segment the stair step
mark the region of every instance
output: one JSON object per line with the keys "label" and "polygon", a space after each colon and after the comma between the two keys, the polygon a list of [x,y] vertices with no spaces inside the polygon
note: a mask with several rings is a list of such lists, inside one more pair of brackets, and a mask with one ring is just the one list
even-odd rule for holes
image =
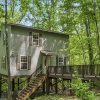
{"label": "stair step", "polygon": [[23,91],[26,91],[27,93],[31,90],[26,89]]}
{"label": "stair step", "polygon": [[29,92],[33,89],[28,87],[27,90],[29,90]]}
{"label": "stair step", "polygon": [[22,93],[18,96],[20,96],[25,97],[26,95]]}
{"label": "stair step", "polygon": [[29,88],[33,88],[37,86],[35,85],[36,86],[33,85],[31,86],[29,86]]}
{"label": "stair step", "polygon": [[24,91],[20,92],[26,95],[28,92]]}
{"label": "stair step", "polygon": [[23,100],[23,98],[24,97],[20,96],[19,95],[18,100]]}

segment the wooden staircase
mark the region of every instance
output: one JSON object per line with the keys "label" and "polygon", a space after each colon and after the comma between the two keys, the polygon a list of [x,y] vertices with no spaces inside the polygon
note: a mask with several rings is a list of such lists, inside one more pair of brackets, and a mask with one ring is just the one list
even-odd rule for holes
{"label": "wooden staircase", "polygon": [[25,100],[38,89],[38,86],[39,88],[46,79],[46,75],[40,74],[42,75],[38,75],[35,79],[34,81],[29,82],[29,84],[23,89],[19,92],[17,98],[16,96],[16,100]]}

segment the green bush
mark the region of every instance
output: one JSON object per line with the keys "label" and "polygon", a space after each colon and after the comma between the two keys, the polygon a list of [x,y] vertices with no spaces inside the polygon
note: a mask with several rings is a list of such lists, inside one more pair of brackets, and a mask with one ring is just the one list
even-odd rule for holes
{"label": "green bush", "polygon": [[90,82],[84,82],[83,84],[81,77],[80,79],[77,73],[78,72],[75,72],[74,76],[73,74],[73,79],[71,85],[72,89],[74,90],[75,94],[79,99],[84,100],[95,100],[95,93],[94,92],[89,90],[90,86]]}
{"label": "green bush", "polygon": [[90,84],[90,82],[83,83],[81,79],[82,78],[79,78],[77,74],[73,77],[75,78],[72,80],[71,86],[75,93],[75,94],[79,99],[84,100],[95,100],[95,93],[94,92],[89,90]]}

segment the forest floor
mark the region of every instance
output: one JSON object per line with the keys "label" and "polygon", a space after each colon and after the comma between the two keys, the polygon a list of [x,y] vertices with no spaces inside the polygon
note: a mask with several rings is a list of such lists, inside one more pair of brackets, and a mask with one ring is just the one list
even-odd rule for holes
{"label": "forest floor", "polygon": [[47,95],[49,96],[45,95],[43,96],[37,97],[34,99],[32,100],[79,100],[74,96],[63,96],[59,95],[61,96],[57,95],[52,95],[54,96],[50,95]]}
{"label": "forest floor", "polygon": [[[53,95],[55,96],[48,95],[50,96],[45,95],[43,96],[37,97],[34,99],[32,100],[81,100],[79,99],[78,99],[74,96],[65,96]],[[100,96],[97,96],[95,100],[100,100]]]}
{"label": "forest floor", "polygon": [[[75,96],[65,95],[58,94],[57,96],[57,94],[53,94],[47,95],[43,94],[43,95],[38,96],[40,95],[34,97],[36,98],[33,99],[28,99],[31,100],[81,100],[79,99]],[[100,88],[93,88],[92,91],[94,91],[96,93],[96,97],[95,100],[100,100]]]}

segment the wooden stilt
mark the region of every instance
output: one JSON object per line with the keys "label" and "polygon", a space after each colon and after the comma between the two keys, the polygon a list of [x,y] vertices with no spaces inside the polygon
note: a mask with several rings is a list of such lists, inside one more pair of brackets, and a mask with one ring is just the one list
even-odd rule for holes
{"label": "wooden stilt", "polygon": [[62,93],[64,93],[64,81],[62,77]]}
{"label": "wooden stilt", "polygon": [[58,91],[58,82],[56,77],[55,79],[55,92],[57,95]]}
{"label": "wooden stilt", "polygon": [[70,95],[72,95],[71,83],[71,80],[69,80],[70,84]]}
{"label": "wooden stilt", "polygon": [[51,77],[50,82],[50,89],[52,92],[53,89],[52,79],[53,80]]}
{"label": "wooden stilt", "polygon": [[50,86],[50,82],[49,78],[47,78],[46,83],[46,93],[49,94],[49,88],[50,90],[49,84]]}
{"label": "wooden stilt", "polygon": [[43,83],[43,93],[45,93],[45,80]]}
{"label": "wooden stilt", "polygon": [[17,89],[19,90],[20,89],[19,86],[19,77],[17,81],[18,87]]}
{"label": "wooden stilt", "polygon": [[0,97],[1,99],[2,89],[2,76],[0,76]]}
{"label": "wooden stilt", "polygon": [[13,77],[12,82],[12,91],[14,91],[15,85],[15,81]]}

